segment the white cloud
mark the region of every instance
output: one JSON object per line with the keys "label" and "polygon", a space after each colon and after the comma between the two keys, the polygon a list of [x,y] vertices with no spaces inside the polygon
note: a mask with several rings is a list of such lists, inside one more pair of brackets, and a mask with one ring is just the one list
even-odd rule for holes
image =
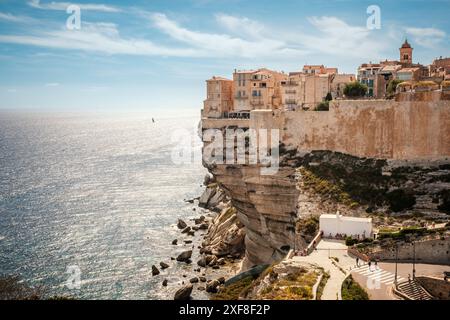
{"label": "white cloud", "polygon": [[381,57],[383,52],[390,47],[386,40],[380,41],[377,34],[365,27],[359,26],[353,26],[336,17],[323,16],[321,17],[309,17],[307,20],[315,29],[309,29],[307,34],[300,29],[297,33],[292,36],[292,40],[297,42],[300,46],[308,50],[313,54],[321,53],[324,54],[358,58],[365,59],[376,59]]}
{"label": "white cloud", "polygon": [[300,50],[288,47],[285,42],[267,37],[247,40],[239,37],[226,34],[209,33],[189,30],[178,25],[175,21],[171,20],[164,14],[158,13],[150,14],[150,18],[158,29],[173,39],[187,44],[207,53],[207,55],[217,57],[224,57],[237,56],[249,58],[271,56],[275,54],[282,55],[301,55],[305,53]]}
{"label": "white cloud", "polygon": [[406,27],[405,32],[413,37],[413,40],[418,44],[425,47],[432,48],[439,44],[446,36],[445,32],[441,30],[433,28],[422,28],[410,27]]}
{"label": "white cloud", "polygon": [[46,82],[45,87],[57,87],[61,85],[58,83],[47,83]]}
{"label": "white cloud", "polygon": [[246,17],[237,17],[229,15],[221,14],[216,14],[216,21],[228,30],[235,34],[242,36],[247,36],[251,38],[261,38],[267,35],[264,34],[265,29],[264,25],[256,21],[250,19]]}
{"label": "white cloud", "polygon": [[179,56],[194,56],[202,54],[197,50],[186,48],[172,48],[156,45],[150,41],[141,39],[126,39],[120,36],[119,32],[114,24],[108,23],[83,23],[81,30],[71,30],[63,29],[52,31],[48,31],[35,35],[0,35],[0,42],[7,43],[13,43],[59,49],[68,49],[111,54],[146,55]]}
{"label": "white cloud", "polygon": [[34,8],[42,9],[47,10],[60,10],[65,11],[69,6],[74,4],[79,6],[81,10],[85,10],[107,12],[112,12],[112,13],[121,11],[122,10],[116,7],[103,4],[81,4],[66,2],[55,2],[43,3],[39,0],[29,0],[28,5]]}
{"label": "white cloud", "polygon": [[18,23],[24,23],[33,21],[34,19],[30,17],[17,15],[12,15],[14,14],[0,12],[0,20],[1,20]]}
{"label": "white cloud", "polygon": [[[140,15],[150,20],[155,28],[175,43],[171,46],[154,42],[148,39],[123,37],[119,32],[117,25],[110,23],[89,23],[83,21],[81,30],[72,31],[64,29],[43,31],[22,35],[0,35],[0,42],[21,44],[52,48],[66,49],[113,54],[160,56],[232,58],[240,57],[253,59],[258,58],[266,61],[270,58],[294,60],[298,58],[333,57],[343,57],[348,60],[356,59],[360,62],[385,58],[387,53],[391,53],[396,40],[385,33],[369,30],[364,26],[351,25],[335,16],[309,17],[306,21],[306,25],[291,26],[287,28],[266,26],[260,22],[247,18],[221,14],[215,16],[217,25],[222,28],[223,32],[205,31],[197,31],[183,26],[161,13],[146,13],[141,11]],[[441,33],[426,29],[429,35],[441,36]],[[417,29],[409,28],[409,32],[413,32],[419,36]],[[42,6],[39,1],[34,0],[33,4]]]}

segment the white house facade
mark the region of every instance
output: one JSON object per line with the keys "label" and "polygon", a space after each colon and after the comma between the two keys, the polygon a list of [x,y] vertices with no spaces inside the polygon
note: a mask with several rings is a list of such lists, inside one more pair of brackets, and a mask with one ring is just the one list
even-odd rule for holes
{"label": "white house facade", "polygon": [[372,218],[363,218],[343,216],[338,213],[336,214],[324,214],[320,216],[319,225],[320,229],[323,233],[323,237],[327,238],[330,237],[334,237],[337,235],[342,235],[351,236],[355,238],[369,238],[373,236],[372,222]]}

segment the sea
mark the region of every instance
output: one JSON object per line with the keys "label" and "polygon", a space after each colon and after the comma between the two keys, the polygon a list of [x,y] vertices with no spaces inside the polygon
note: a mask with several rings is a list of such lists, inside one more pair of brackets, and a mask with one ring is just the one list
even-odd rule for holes
{"label": "sea", "polygon": [[[184,244],[185,235],[181,236],[176,224],[179,217],[187,222],[200,215],[212,216],[212,214],[187,201],[199,196],[203,190],[202,183],[206,172],[198,155],[201,150],[201,142],[198,136],[199,117],[191,116],[173,118],[159,118],[147,113],[130,114],[74,113],[30,113],[0,112],[0,276],[17,275],[27,285],[42,288],[47,296],[68,296],[78,299],[171,299],[175,291],[194,274],[193,267],[170,259],[182,252],[198,245],[203,234],[195,235],[193,244]],[[151,265],[158,265],[161,260],[171,265],[158,276],[152,276]],[[167,288],[161,285],[163,278],[169,281]],[[177,247],[170,243],[175,239],[180,239]],[[195,294],[200,298],[207,298],[199,292]]]}

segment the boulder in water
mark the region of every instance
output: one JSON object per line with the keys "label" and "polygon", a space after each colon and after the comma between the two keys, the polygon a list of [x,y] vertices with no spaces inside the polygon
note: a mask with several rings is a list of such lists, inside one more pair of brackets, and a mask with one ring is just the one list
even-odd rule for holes
{"label": "boulder in water", "polygon": [[189,261],[192,255],[192,250],[187,250],[189,251],[185,251],[181,253],[180,253],[176,259],[176,260],[181,262],[185,262]]}
{"label": "boulder in water", "polygon": [[185,223],[182,219],[178,219],[177,227],[180,229],[185,229],[187,226],[186,221]]}
{"label": "boulder in water", "polygon": [[154,265],[152,265],[152,275],[154,276],[160,274],[160,272],[156,266]]}
{"label": "boulder in water", "polygon": [[193,289],[193,285],[192,284],[188,284],[184,286],[177,290],[174,296],[174,300],[189,300]]}

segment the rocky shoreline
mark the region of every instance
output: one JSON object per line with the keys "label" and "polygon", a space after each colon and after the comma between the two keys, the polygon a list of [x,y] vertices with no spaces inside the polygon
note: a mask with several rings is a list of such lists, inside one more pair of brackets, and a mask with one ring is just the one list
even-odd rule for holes
{"label": "rocky shoreline", "polygon": [[183,246],[185,250],[170,258],[173,269],[181,267],[183,273],[176,282],[168,278],[171,267],[169,263],[162,261],[151,266],[153,277],[161,277],[161,289],[171,287],[171,296],[167,296],[167,299],[183,300],[192,299],[209,299],[211,293],[216,293],[228,278],[235,275],[240,269],[245,250],[244,240],[245,236],[245,230],[243,225],[237,218],[236,209],[232,207],[231,201],[210,175],[206,175],[204,182],[205,189],[201,196],[197,198],[184,200],[199,207],[192,207],[199,215],[188,220],[177,219],[176,226],[180,233],[178,237],[171,242],[172,246]]}

